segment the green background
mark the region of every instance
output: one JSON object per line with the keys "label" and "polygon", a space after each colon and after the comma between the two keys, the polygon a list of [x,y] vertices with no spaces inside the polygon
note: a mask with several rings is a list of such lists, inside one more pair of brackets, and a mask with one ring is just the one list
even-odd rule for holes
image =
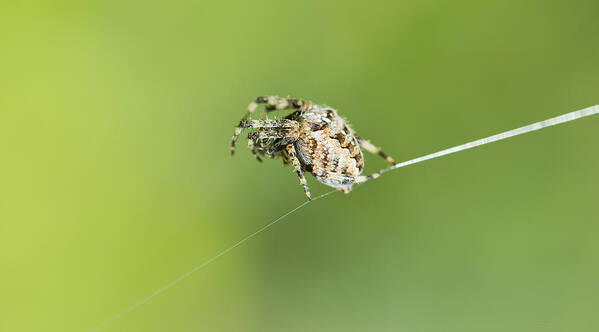
{"label": "green background", "polygon": [[[101,1],[2,1],[0,14],[0,331],[87,331],[306,200],[293,170],[276,161],[255,162],[242,139],[234,159],[229,154],[230,136],[249,102],[258,95],[289,95],[335,106],[361,136],[369,139],[398,160],[404,160],[599,103],[599,1],[579,1],[224,1]],[[107,327],[108,331],[599,331],[598,153],[599,116],[588,118],[391,172],[347,195],[338,193],[310,204]],[[366,155],[367,173],[386,166],[377,156]],[[310,176],[309,183],[315,196],[329,190]]]}

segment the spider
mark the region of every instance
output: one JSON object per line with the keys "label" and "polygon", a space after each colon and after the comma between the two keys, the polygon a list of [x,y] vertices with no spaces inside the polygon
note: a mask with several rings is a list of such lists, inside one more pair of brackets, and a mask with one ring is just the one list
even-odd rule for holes
{"label": "spider", "polygon": [[[275,159],[280,157],[285,165],[292,163],[309,200],[311,200],[310,191],[303,172],[310,172],[319,182],[347,193],[351,191],[353,184],[364,182],[378,177],[380,173],[374,173],[368,176],[361,175],[364,167],[364,160],[360,147],[372,153],[377,154],[393,165],[396,164],[394,160],[368,141],[356,136],[355,133],[337,113],[334,108],[314,104],[308,101],[298,99],[270,96],[259,97],[249,105],[239,124],[235,129],[232,139],[231,154],[234,154],[236,141],[244,128],[253,128],[257,130],[248,134],[248,146],[254,156],[258,161],[262,161],[261,156],[265,156]],[[283,110],[296,110],[281,120],[266,119],[262,120],[246,120],[256,110],[259,104],[265,104],[264,114],[274,111]]]}

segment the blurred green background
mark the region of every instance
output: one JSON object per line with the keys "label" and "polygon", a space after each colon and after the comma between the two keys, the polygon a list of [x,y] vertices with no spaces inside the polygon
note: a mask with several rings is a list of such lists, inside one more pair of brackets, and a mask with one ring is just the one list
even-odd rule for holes
{"label": "blurred green background", "polygon": [[[306,200],[294,172],[277,161],[256,162],[241,139],[237,156],[229,156],[230,134],[250,101],[258,95],[289,95],[335,106],[361,136],[370,139],[398,160],[404,160],[599,103],[599,3],[595,1],[296,1],[222,1],[7,1],[0,3],[0,331],[84,331],[92,328]],[[391,172],[347,195],[336,194],[314,202],[109,326],[106,331],[599,331],[599,248],[597,224],[599,115]],[[375,156],[367,155],[367,173],[387,166]],[[330,189],[309,178],[315,196]]]}

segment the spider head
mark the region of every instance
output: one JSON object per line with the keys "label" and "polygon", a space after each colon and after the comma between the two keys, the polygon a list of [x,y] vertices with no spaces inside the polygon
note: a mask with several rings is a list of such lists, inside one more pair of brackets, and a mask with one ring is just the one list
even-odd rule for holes
{"label": "spider head", "polygon": [[287,145],[292,143],[298,138],[292,135],[290,136],[286,132],[274,129],[262,129],[248,134],[248,147],[257,154],[266,155],[270,157],[275,157],[280,151],[284,150]]}
{"label": "spider head", "polygon": [[259,130],[259,131],[248,133],[248,147],[253,151],[258,154],[272,156],[274,155],[276,137],[270,134],[269,135],[269,130]]}

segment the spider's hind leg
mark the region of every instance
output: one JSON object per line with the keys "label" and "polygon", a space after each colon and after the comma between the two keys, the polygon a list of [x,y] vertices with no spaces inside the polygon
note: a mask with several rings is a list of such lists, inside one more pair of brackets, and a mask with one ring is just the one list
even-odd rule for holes
{"label": "spider's hind leg", "polygon": [[365,182],[378,178],[381,174],[381,172],[375,172],[370,175],[366,176],[360,175],[362,176],[358,176],[356,183],[361,183]]}
{"label": "spider's hind leg", "polygon": [[357,137],[359,143],[361,147],[362,147],[367,151],[373,154],[376,154],[383,158],[388,162],[393,165],[397,164],[396,163],[393,158],[392,158],[381,150],[380,148],[374,145],[367,140]]}
{"label": "spider's hind leg", "polygon": [[[397,164],[394,159],[389,156],[385,153],[378,147],[374,145],[367,140],[357,137],[360,146],[370,153],[378,155],[384,159],[389,163],[393,165]],[[379,171],[367,176],[359,176],[356,182],[361,183],[372,180],[377,178],[381,175],[381,171]]]}

